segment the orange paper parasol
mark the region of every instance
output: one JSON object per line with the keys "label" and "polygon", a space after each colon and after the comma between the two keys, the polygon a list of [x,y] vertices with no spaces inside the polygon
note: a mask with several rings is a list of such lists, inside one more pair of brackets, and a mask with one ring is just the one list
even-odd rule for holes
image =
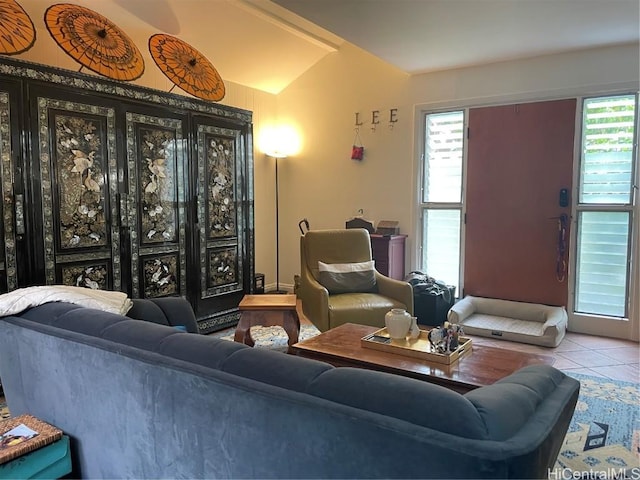
{"label": "orange paper parasol", "polygon": [[33,46],[36,36],[35,28],[31,19],[21,6],[14,0],[0,0],[0,54],[6,54],[10,55],[22,53],[26,51]]}
{"label": "orange paper parasol", "polygon": [[57,4],[48,8],[45,13],[45,24],[53,38],[64,51],[82,65],[97,73],[109,78],[117,80],[128,81],[139,78],[144,71],[144,61],[140,52],[130,38],[112,22],[96,12],[81,6],[70,4]]}
{"label": "orange paper parasol", "polygon": [[149,38],[149,50],[153,59],[160,69],[174,84],[188,93],[205,100],[219,101],[225,96],[225,86],[220,76],[212,64],[197,50],[185,42],[175,37],[165,34],[155,34]]}

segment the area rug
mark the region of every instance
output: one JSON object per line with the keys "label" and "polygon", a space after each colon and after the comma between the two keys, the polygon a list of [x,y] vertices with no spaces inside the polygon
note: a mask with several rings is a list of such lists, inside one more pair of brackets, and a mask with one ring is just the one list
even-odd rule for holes
{"label": "area rug", "polygon": [[[267,327],[255,326],[251,328],[251,335],[255,343],[254,347],[266,348],[279,351],[286,352],[288,348],[288,336],[282,327],[275,326]],[[305,324],[300,327],[299,341],[305,340],[321,333],[316,327],[312,325]],[[208,335],[214,337],[232,341],[234,340],[234,331],[224,330],[225,331]]]}
{"label": "area rug", "polygon": [[581,384],[578,402],[568,431],[556,463],[556,478],[596,478],[600,479],[627,478],[640,478],[640,384],[612,380],[568,372],[567,374],[579,380]]}
{"label": "area rug", "polygon": [[10,413],[7,407],[6,402],[4,396],[0,396],[0,420],[5,419],[10,417]]}

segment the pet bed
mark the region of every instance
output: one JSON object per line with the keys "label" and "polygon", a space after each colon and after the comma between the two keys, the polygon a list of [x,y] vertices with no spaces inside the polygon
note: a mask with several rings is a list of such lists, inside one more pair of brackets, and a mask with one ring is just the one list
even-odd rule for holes
{"label": "pet bed", "polygon": [[567,329],[568,318],[565,308],[540,304],[520,302],[480,297],[468,296],[452,306],[448,313],[448,321],[462,326],[465,334],[476,335],[550,347],[556,347],[564,337]]}

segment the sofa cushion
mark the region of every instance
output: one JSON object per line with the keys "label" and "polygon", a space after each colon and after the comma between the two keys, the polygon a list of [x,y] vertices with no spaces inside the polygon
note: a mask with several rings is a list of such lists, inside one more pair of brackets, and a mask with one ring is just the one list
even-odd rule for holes
{"label": "sofa cushion", "polygon": [[[37,310],[37,316],[33,317],[33,320],[42,323],[48,323],[53,326],[70,330],[85,334],[99,337],[105,329],[120,322],[127,319],[127,318],[117,314],[81,307],[77,309],[75,305],[66,303],[60,304],[51,303],[37,307],[26,313],[30,315]],[[69,308],[56,310],[57,316],[49,321],[43,322],[41,321],[46,318],[47,313],[52,312],[54,305],[65,305]],[[25,318],[29,318],[27,315],[21,315]]]}
{"label": "sofa cushion", "polygon": [[46,324],[53,325],[58,318],[63,315],[72,310],[83,308],[84,307],[66,302],[50,302],[42,305],[36,306],[24,311],[20,315],[20,317]]}
{"label": "sofa cushion", "polygon": [[473,404],[460,394],[441,386],[401,376],[355,368],[343,367],[324,372],[310,384],[307,393],[350,406],[390,416],[418,425],[459,436],[474,439],[483,439],[487,437],[487,431],[483,421]]}
{"label": "sofa cushion", "polygon": [[104,339],[127,345],[149,351],[155,351],[160,348],[161,342],[170,336],[175,335],[192,336],[193,334],[184,333],[169,327],[148,322],[132,319],[127,319],[105,328],[101,336]]}
{"label": "sofa cushion", "polygon": [[162,297],[164,298],[142,299],[132,299],[132,307],[127,313],[128,317],[175,327],[184,327],[184,330],[191,333],[198,333],[197,321],[194,314],[190,303],[182,297]]}
{"label": "sofa cushion", "polygon": [[280,387],[301,392],[305,392],[311,383],[323,372],[334,369],[332,365],[322,362],[286,354],[266,349],[248,347],[227,357],[221,364],[220,369],[225,372]]}
{"label": "sofa cushion", "polygon": [[249,346],[236,342],[232,342],[205,335],[171,335],[163,339],[158,346],[157,352],[176,359],[188,361],[202,366],[219,369],[224,361],[238,350],[251,349]]}
{"label": "sofa cushion", "polygon": [[523,425],[533,416],[538,406],[558,387],[565,375],[561,372],[548,365],[532,365],[523,368],[511,375],[500,380],[494,384],[470,391],[465,396],[477,409],[485,425],[490,439],[499,441],[508,439],[522,429]]}
{"label": "sofa cushion", "polygon": [[369,292],[375,290],[376,282],[374,260],[369,261],[349,263],[337,263],[331,264],[318,261],[319,279],[319,283],[322,285],[332,294],[355,292]]}
{"label": "sofa cushion", "polygon": [[98,310],[88,309],[67,303],[49,303],[34,308],[24,314],[25,318],[67,329],[145,350],[159,353],[173,358],[224,371],[272,385],[303,392],[319,374],[334,367],[326,363],[287,355],[277,352],[264,349],[255,349],[240,343],[227,341],[204,335],[187,334],[165,325],[130,318]]}
{"label": "sofa cushion", "polygon": [[133,299],[133,303],[132,308],[128,311],[126,315],[131,318],[147,321],[164,325],[171,326],[171,324],[159,305],[147,299]]}

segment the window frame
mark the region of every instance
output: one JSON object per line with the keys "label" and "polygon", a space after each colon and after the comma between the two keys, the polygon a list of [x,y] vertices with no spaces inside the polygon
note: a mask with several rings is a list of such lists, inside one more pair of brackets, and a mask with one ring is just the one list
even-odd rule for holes
{"label": "window frame", "polygon": [[[577,96],[576,121],[576,135],[574,145],[574,171],[572,213],[569,272],[569,295],[567,309],[569,315],[571,330],[591,334],[632,338],[637,338],[637,334],[629,334],[628,329],[637,329],[639,312],[638,307],[639,298],[637,277],[640,272],[638,264],[638,256],[640,252],[640,241],[638,237],[640,218],[640,208],[638,200],[638,190],[640,170],[638,155],[638,148],[640,119],[640,96],[638,91],[626,91],[588,95]],[[583,161],[584,107],[586,102],[592,99],[612,97],[635,96],[635,109],[631,188],[629,203],[625,204],[579,203],[582,163]],[[625,315],[621,317],[576,311],[578,274],[578,236],[580,215],[584,212],[621,212],[629,214],[627,257],[627,282],[625,296]]]}
{"label": "window frame", "polygon": [[[462,298],[463,293],[465,237],[466,199],[467,144],[469,107],[462,108],[451,108],[425,109],[420,111],[421,124],[419,166],[419,176],[417,184],[417,225],[416,260],[417,270],[427,273],[424,263],[424,220],[425,212],[429,210],[460,210],[458,266],[458,277],[456,287],[456,297]],[[460,202],[430,202],[424,200],[426,187],[425,183],[427,165],[426,158],[426,143],[427,121],[428,116],[448,113],[463,112],[463,137]]]}
{"label": "window frame", "polygon": [[[468,126],[468,115],[471,108],[506,105],[524,102],[537,102],[573,98],[577,100],[575,127],[576,135],[581,135],[582,125],[582,100],[586,97],[596,97],[634,94],[638,95],[638,83],[629,82],[616,88],[606,85],[567,89],[562,91],[547,92],[541,91],[524,94],[506,95],[493,98],[489,101],[485,98],[470,98],[451,101],[420,104],[415,106],[414,135],[414,210],[412,231],[414,232],[415,248],[411,249],[410,265],[417,270],[421,268],[422,255],[423,209],[429,204],[424,204],[422,186],[424,175],[424,167],[425,147],[424,136],[427,114],[461,110],[465,112],[465,130]],[[636,164],[631,241],[631,265],[629,287],[629,322],[622,322],[595,315],[574,314],[575,273],[574,258],[577,247],[575,237],[577,231],[575,203],[579,174],[579,163],[581,142],[575,141],[573,167],[574,171],[573,184],[570,199],[572,208],[569,247],[567,312],[569,316],[569,330],[573,332],[639,341],[640,336],[640,194],[637,189],[640,184],[640,152],[636,151]],[[460,251],[460,281],[464,290],[464,270],[466,233],[465,229],[466,201],[467,142],[465,140],[463,155],[463,172]],[[640,142],[640,110],[636,115],[636,129]],[[460,298],[464,295],[464,291],[457,291],[456,296]]]}

